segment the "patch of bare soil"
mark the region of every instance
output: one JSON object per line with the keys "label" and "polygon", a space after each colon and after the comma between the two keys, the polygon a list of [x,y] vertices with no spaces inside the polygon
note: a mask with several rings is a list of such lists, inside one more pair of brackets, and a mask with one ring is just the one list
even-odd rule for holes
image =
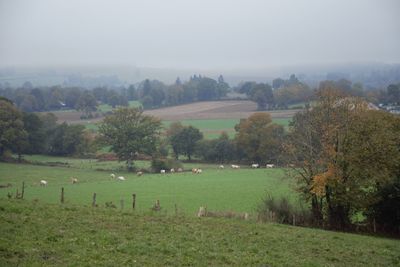
{"label": "patch of bare soil", "polygon": [[[257,111],[257,104],[251,101],[211,101],[207,102],[202,102],[158,109],[143,112],[146,114],[155,116],[165,120],[170,120],[201,119],[235,119],[246,118]],[[282,111],[268,111],[273,118],[289,118],[293,116],[297,110],[286,110]]]}
{"label": "patch of bare soil", "polygon": [[[151,110],[144,111],[144,114],[155,116],[163,120],[169,120],[174,121],[194,119],[235,119],[246,118],[257,111],[257,104],[251,101],[209,101],[205,102],[199,102],[188,104]],[[76,111],[68,111],[66,112],[53,112],[57,117],[59,122],[63,122],[65,121],[69,123],[79,124],[94,123],[103,119],[99,118],[87,120],[80,120],[81,113]],[[284,110],[280,111],[263,111],[270,113],[272,118],[290,118],[299,110]]]}

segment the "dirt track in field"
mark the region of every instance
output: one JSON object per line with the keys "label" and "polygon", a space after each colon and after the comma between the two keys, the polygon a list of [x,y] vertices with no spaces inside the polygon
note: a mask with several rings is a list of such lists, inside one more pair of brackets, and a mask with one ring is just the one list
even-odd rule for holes
{"label": "dirt track in field", "polygon": [[[144,111],[144,114],[155,116],[163,120],[169,120],[173,121],[193,119],[235,119],[246,118],[255,112],[257,112],[257,107],[256,103],[249,101],[209,101],[207,102],[201,102],[157,109]],[[59,122],[65,121],[69,123],[87,123],[87,120],[84,121],[80,120],[80,113],[72,111],[70,112],[55,112]],[[268,111],[271,115],[272,118],[291,118],[298,110],[283,110],[281,111]],[[90,122],[97,122],[103,118],[91,119]]]}

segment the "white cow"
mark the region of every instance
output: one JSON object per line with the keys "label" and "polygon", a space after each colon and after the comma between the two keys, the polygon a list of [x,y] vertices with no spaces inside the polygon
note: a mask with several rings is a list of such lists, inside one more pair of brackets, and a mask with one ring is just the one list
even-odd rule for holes
{"label": "white cow", "polygon": [[116,179],[120,181],[125,181],[125,178],[122,176],[120,176]]}
{"label": "white cow", "polygon": [[137,176],[142,176],[143,174],[143,172],[142,171],[138,171],[137,174]]}
{"label": "white cow", "polygon": [[266,164],[266,168],[274,168],[274,164]]}
{"label": "white cow", "polygon": [[78,179],[74,177],[71,177],[71,183],[74,184],[78,183]]}
{"label": "white cow", "polygon": [[172,167],[170,170],[171,173],[174,173],[175,171],[174,167],[173,169]]}
{"label": "white cow", "polygon": [[259,168],[259,164],[252,164],[251,167],[254,168]]}
{"label": "white cow", "polygon": [[112,179],[116,179],[114,178],[116,177],[114,173],[111,173],[110,176]]}
{"label": "white cow", "polygon": [[163,169],[161,169],[160,172],[161,174],[165,174],[167,172]]}
{"label": "white cow", "polygon": [[231,168],[234,169],[240,169],[240,166],[238,165],[233,165],[232,163]]}
{"label": "white cow", "polygon": [[202,172],[202,169],[198,168],[200,169],[197,169],[196,173],[199,174],[203,173]]}
{"label": "white cow", "polygon": [[224,165],[219,165],[219,169],[224,169]]}
{"label": "white cow", "polygon": [[46,180],[41,180],[40,182],[40,186],[47,186],[47,184],[48,184]]}

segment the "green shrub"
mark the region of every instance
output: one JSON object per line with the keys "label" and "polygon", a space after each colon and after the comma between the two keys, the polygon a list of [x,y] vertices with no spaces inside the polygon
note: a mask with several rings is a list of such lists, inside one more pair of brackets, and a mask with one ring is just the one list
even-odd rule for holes
{"label": "green shrub", "polygon": [[310,211],[301,206],[299,208],[295,208],[288,200],[288,198],[283,196],[278,200],[271,196],[272,195],[267,194],[260,205],[258,207],[257,211],[259,220],[264,221],[262,222],[271,221],[276,222],[284,224],[293,224],[306,226],[307,225],[311,225],[311,216]]}

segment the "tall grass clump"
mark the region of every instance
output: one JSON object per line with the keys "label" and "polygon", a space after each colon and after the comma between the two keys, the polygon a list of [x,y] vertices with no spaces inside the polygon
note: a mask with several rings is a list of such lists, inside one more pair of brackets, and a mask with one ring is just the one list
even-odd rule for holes
{"label": "tall grass clump", "polygon": [[275,222],[283,224],[291,224],[296,225],[307,226],[311,225],[311,214],[309,210],[300,205],[297,207],[290,203],[287,197],[283,196],[278,199],[274,198],[271,194],[267,194],[264,198],[260,204],[257,209],[258,216],[258,220],[265,222]]}

